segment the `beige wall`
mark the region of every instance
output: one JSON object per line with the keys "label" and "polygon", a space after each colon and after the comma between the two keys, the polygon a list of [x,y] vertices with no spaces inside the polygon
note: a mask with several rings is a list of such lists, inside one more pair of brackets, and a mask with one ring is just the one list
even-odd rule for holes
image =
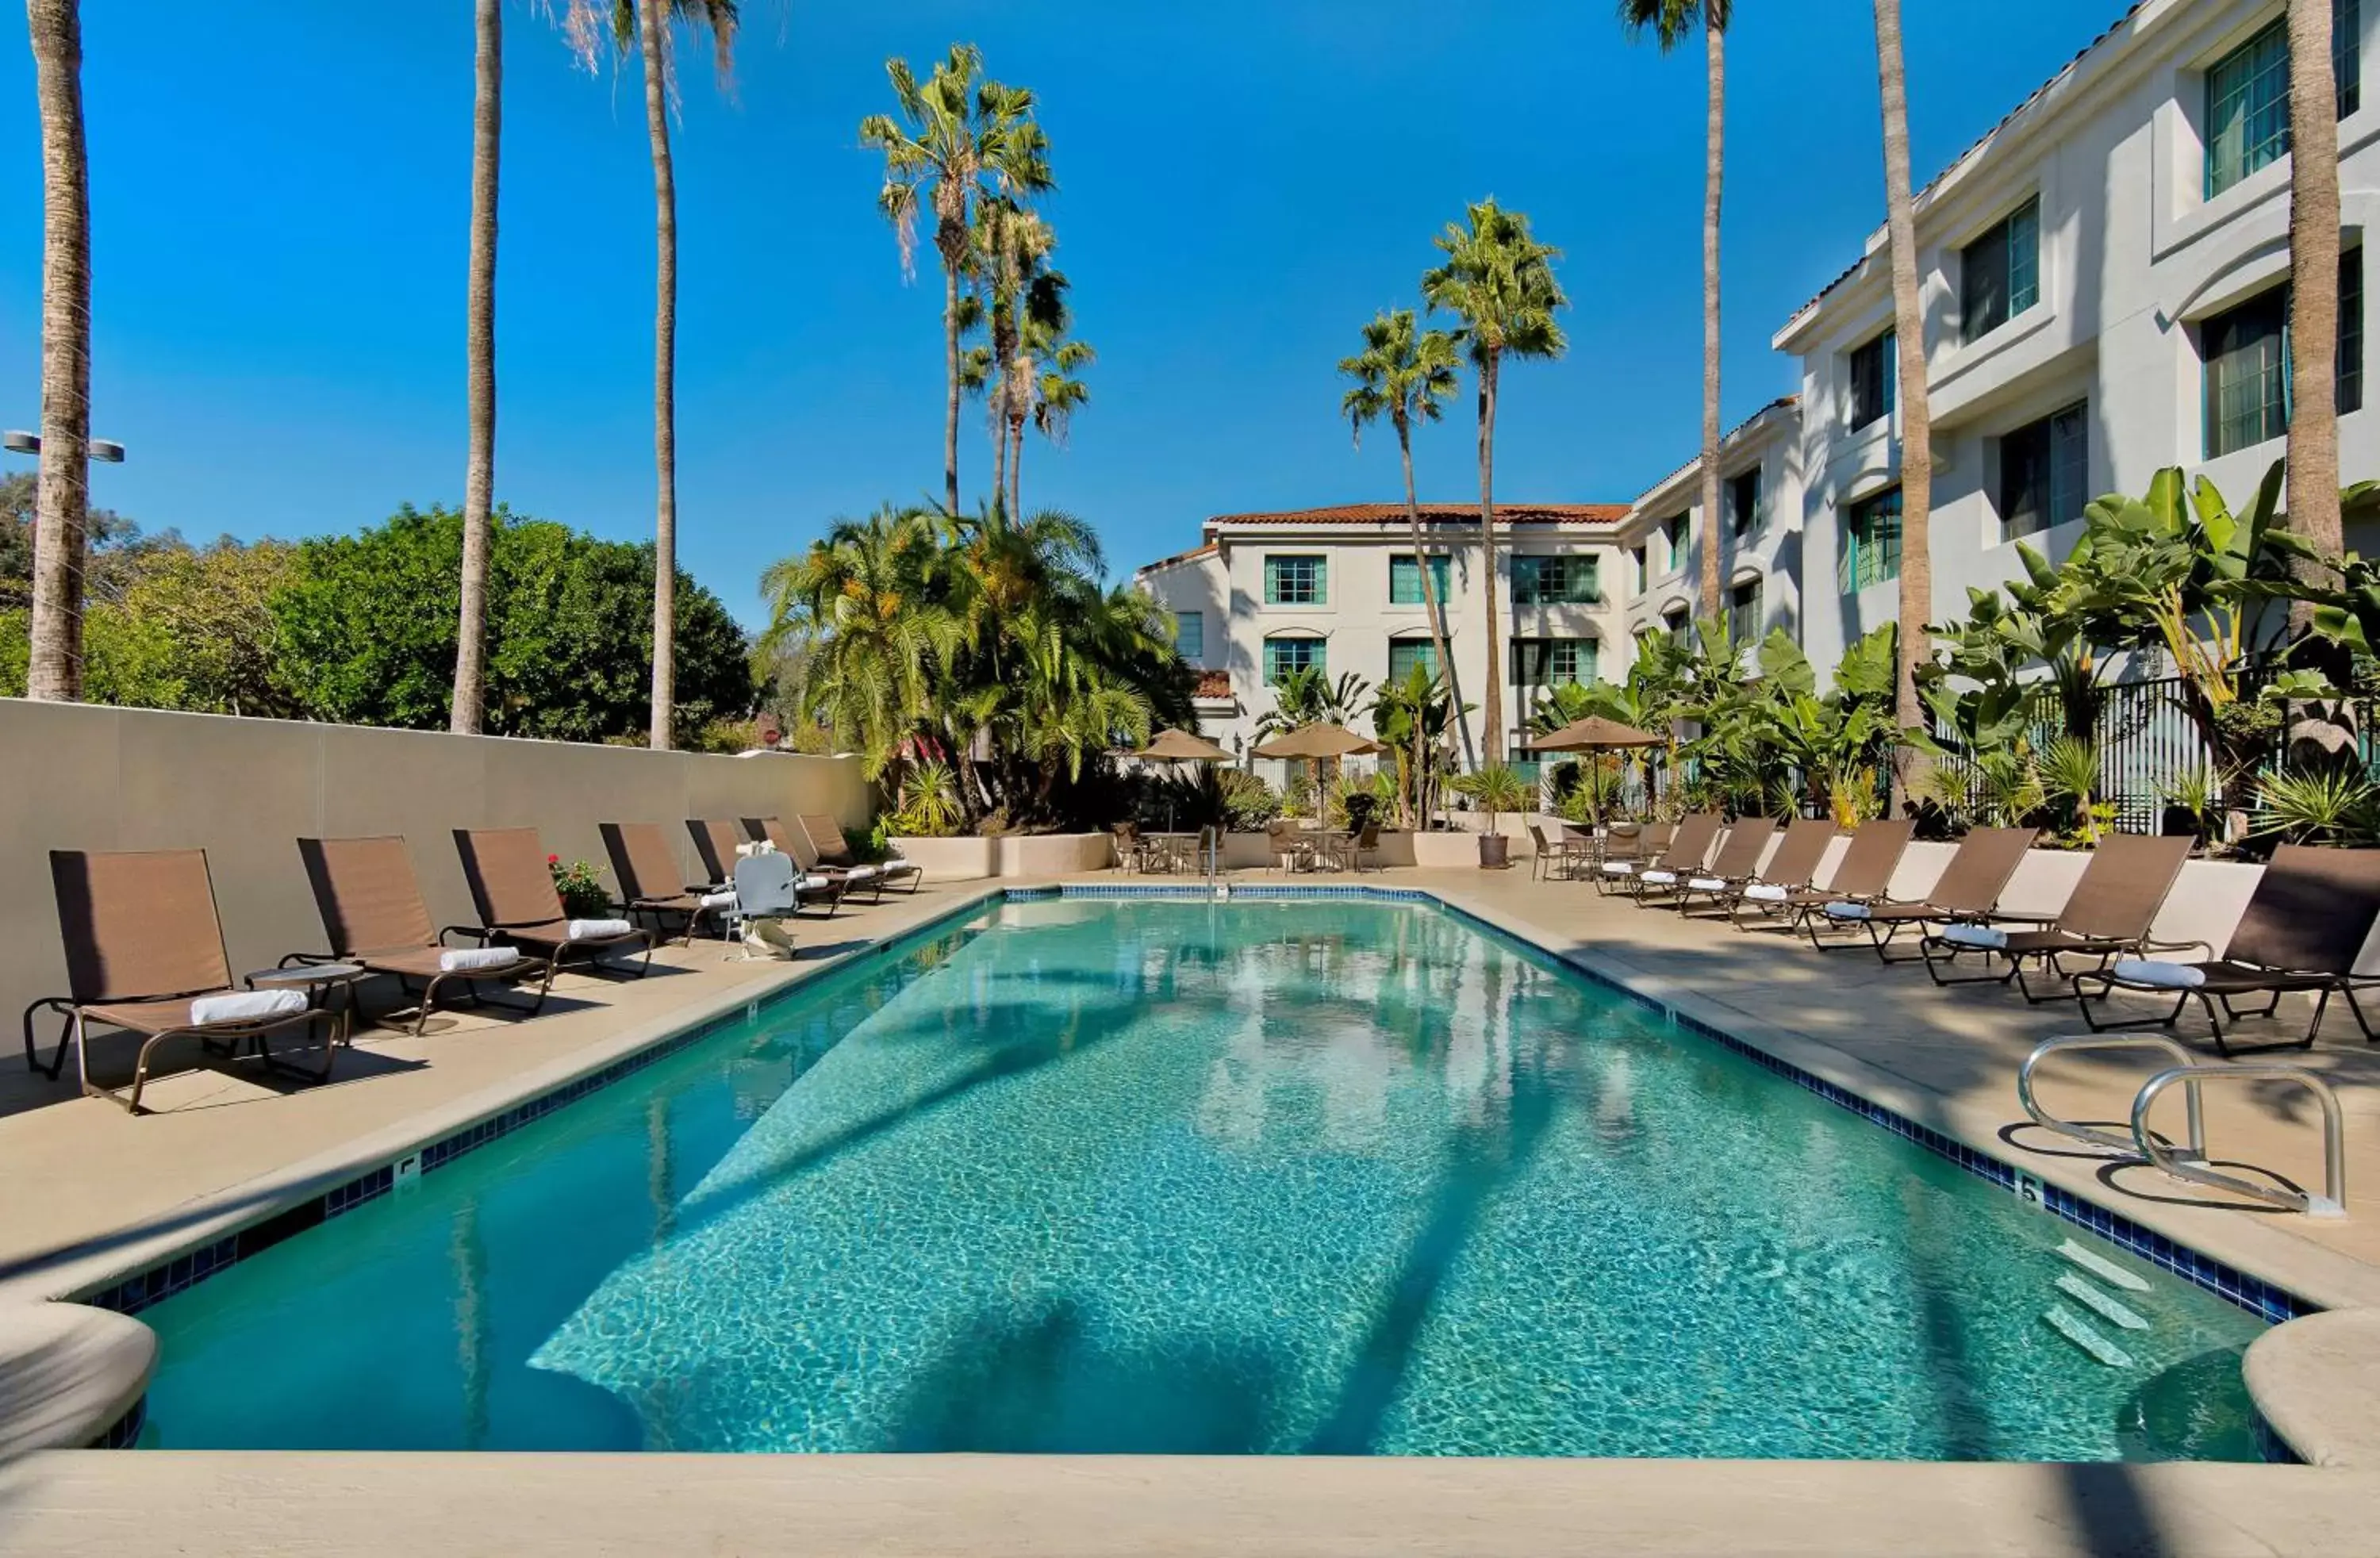
{"label": "beige wall", "polygon": [[11,1020],[35,997],[65,992],[65,980],[47,851],[206,847],[235,975],[272,966],[285,952],[323,948],[323,933],[294,842],[297,837],[403,834],[435,922],[464,923],[475,919],[450,835],[455,826],[537,825],[550,851],[608,867],[597,826],[605,821],[662,822],[684,862],[691,859],[685,819],[827,811],[851,826],[868,822],[870,797],[855,759],[795,757],[735,758],[586,745],[0,700],[0,1012]]}

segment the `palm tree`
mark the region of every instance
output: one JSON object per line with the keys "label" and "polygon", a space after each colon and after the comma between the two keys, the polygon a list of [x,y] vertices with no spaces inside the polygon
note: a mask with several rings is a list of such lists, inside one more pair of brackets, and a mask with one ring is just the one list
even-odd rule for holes
{"label": "palm tree", "polygon": [[1566,349],[1566,339],[1552,315],[1567,304],[1550,268],[1560,250],[1534,241],[1525,214],[1503,211],[1491,197],[1467,207],[1468,228],[1451,224],[1437,243],[1449,258],[1424,274],[1424,299],[1433,310],[1443,307],[1463,320],[1478,384],[1478,452],[1483,556],[1484,621],[1488,669],[1486,706],[1488,763],[1500,763],[1503,750],[1502,646],[1499,615],[1497,550],[1492,489],[1493,444],[1500,369],[1504,357],[1556,359]]}
{"label": "palm tree", "polygon": [[[1460,707],[1460,691],[1418,508],[1411,447],[1412,423],[1440,420],[1444,402],[1459,390],[1458,334],[1434,330],[1418,333],[1413,310],[1383,311],[1363,327],[1365,350],[1340,362],[1339,371],[1358,381],[1342,397],[1342,410],[1348,418],[1358,447],[1364,427],[1385,417],[1399,440],[1408,517],[1433,650],[1439,672],[1447,677],[1452,700]],[[1466,765],[1475,760],[1467,716],[1459,724]]]}
{"label": "palm tree", "polygon": [[722,81],[730,75],[738,16],[737,0],[568,0],[563,26],[570,44],[589,69],[595,66],[606,18],[614,54],[637,50],[642,63],[646,116],[656,197],[655,434],[657,493],[655,578],[650,745],[656,750],[672,747],[674,709],[675,477],[674,456],[674,359],[676,289],[676,204],[668,126],[673,78],[668,24],[674,21],[712,39],[715,67]]}
{"label": "palm tree", "polygon": [[461,735],[481,730],[484,700],[486,593],[490,563],[495,417],[493,331],[501,116],[502,0],[476,0],[474,140],[467,315],[467,392],[468,426],[456,664],[449,728]]}
{"label": "palm tree", "polygon": [[[2287,21],[2289,51],[2291,168],[2290,411],[2288,432],[2288,493],[2289,526],[2325,556],[2344,551],[2339,490],[2336,383],[2341,237],[2338,125],[2338,110],[2332,30],[2336,0],[2289,0]],[[2301,625],[2312,622],[2311,603],[2292,609]],[[2319,566],[2308,560],[2301,577],[2313,578]]]}
{"label": "palm tree", "polygon": [[1633,37],[1650,30],[1663,54],[1678,47],[1700,24],[1706,40],[1707,98],[1706,187],[1703,241],[1704,327],[1703,408],[1700,492],[1703,521],[1699,615],[1707,619],[1721,615],[1719,513],[1721,485],[1718,469],[1721,432],[1720,383],[1720,220],[1723,187],[1725,79],[1724,37],[1730,19],[1732,0],[1620,0],[1621,23]]}
{"label": "palm tree", "polygon": [[1915,244],[1905,79],[1899,0],[1874,0],[1887,181],[1889,260],[1896,321],[1901,438],[1901,548],[1897,619],[1900,664],[1896,680],[1895,716],[1904,729],[1920,726],[1925,716],[1916,674],[1932,661],[1927,624],[1931,614],[1930,530],[1931,462],[1927,363]]}
{"label": "palm tree", "polygon": [[954,513],[959,509],[958,433],[961,396],[960,288],[968,263],[972,213],[981,198],[1017,200],[1051,189],[1045,135],[1032,117],[1034,93],[980,78],[981,54],[972,44],[959,44],[919,83],[905,60],[889,58],[885,67],[902,119],[875,114],[861,120],[861,143],[883,151],[887,170],[878,206],[894,225],[905,273],[913,265],[916,226],[921,209],[930,213],[944,277],[947,399],[944,506]]}
{"label": "palm tree", "polygon": [[81,697],[83,663],[81,610],[88,515],[90,233],[88,175],[79,76],[81,58],[79,0],[28,0],[29,28],[35,63],[42,143],[44,203],[41,448],[36,503],[28,695],[35,700],[73,701]]}
{"label": "palm tree", "polygon": [[[1058,448],[1064,448],[1074,415],[1090,402],[1090,388],[1073,375],[1096,361],[1096,350],[1087,343],[1066,337],[1068,318],[1062,301],[1052,307],[1027,311],[1018,362],[1021,383],[1011,408],[1015,422],[1010,466],[1010,506],[1014,509],[1021,501],[1021,469],[1025,422],[1024,406],[1030,405],[1030,419],[1035,429]],[[1052,278],[1062,291],[1063,278],[1053,274]]]}

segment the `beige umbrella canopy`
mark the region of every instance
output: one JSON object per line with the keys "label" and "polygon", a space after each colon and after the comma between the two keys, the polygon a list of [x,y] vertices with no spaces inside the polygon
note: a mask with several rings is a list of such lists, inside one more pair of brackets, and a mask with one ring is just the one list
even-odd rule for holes
{"label": "beige umbrella canopy", "polygon": [[1160,733],[1148,747],[1131,755],[1143,760],[1178,761],[1232,761],[1232,753],[1191,732],[1170,728]]}
{"label": "beige umbrella canopy", "polygon": [[1383,749],[1378,743],[1334,724],[1315,724],[1293,729],[1254,749],[1254,756],[1269,759],[1324,761],[1378,752]]}
{"label": "beige umbrella canopy", "polygon": [[1599,716],[1587,716],[1531,742],[1533,751],[1572,751],[1663,746],[1667,738]]}

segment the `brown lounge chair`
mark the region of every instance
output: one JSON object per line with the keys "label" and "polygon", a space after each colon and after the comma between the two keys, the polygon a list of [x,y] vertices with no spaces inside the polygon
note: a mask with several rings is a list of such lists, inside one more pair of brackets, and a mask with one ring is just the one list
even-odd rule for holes
{"label": "brown lounge chair", "polygon": [[[1755,908],[1766,918],[1789,919],[1789,931],[1810,931],[1813,919],[1832,903],[1873,903],[1884,897],[1914,831],[1913,820],[1873,820],[1857,825],[1826,887],[1788,888],[1780,897],[1746,891],[1736,907]],[[1738,915],[1738,929],[1749,929]]]}
{"label": "brown lounge chair", "polygon": [[650,932],[633,928],[622,933],[572,935],[572,921],[560,901],[537,828],[455,829],[454,836],[462,868],[481,919],[480,926],[457,928],[480,937],[483,945],[509,945],[546,963],[548,982],[565,965],[595,967],[622,953],[641,949],[644,955],[637,976],[649,972],[653,939]]}
{"label": "brown lounge chair", "polygon": [[683,944],[688,945],[707,917],[717,922],[719,906],[703,903],[703,896],[716,890],[706,883],[680,884],[680,870],[662,829],[658,823],[600,823],[600,831],[630,918],[650,917],[656,936],[664,936],[671,917],[684,917]]}
{"label": "brown lounge chair", "polygon": [[[310,1003],[302,1010],[234,1020],[197,1021],[192,1007],[202,999],[240,994],[232,982],[205,854],[201,849],[120,853],[52,852],[50,858],[70,994],[34,1002],[23,1015],[28,1065],[55,1079],[70,1042],[77,1053],[79,1086],[85,1095],[108,1098],[137,1115],[153,1053],[171,1038],[192,1037],[212,1054],[248,1041],[267,1067],[278,1067],[268,1044],[275,1035],[324,1023],[322,1065],[300,1075],[327,1080],[336,1054],[336,1019]],[[90,1029],[94,1026],[127,1030],[141,1038],[128,1094],[91,1081],[88,1061]],[[52,1061],[44,1067],[37,1060],[32,1029],[37,1012],[61,1012],[65,1021]]]}
{"label": "brown lounge chair", "polygon": [[283,967],[340,961],[396,979],[407,994],[420,985],[411,1032],[419,1036],[443,986],[459,985],[475,1005],[483,1003],[480,983],[514,981],[543,974],[535,1001],[525,1007],[506,1002],[488,1003],[532,1016],[540,1008],[552,976],[548,964],[516,953],[513,964],[455,970],[444,966],[445,937],[468,928],[434,931],[403,837],[388,835],[343,839],[298,839],[298,843],[331,950],[328,955],[297,954],[283,958]]}
{"label": "brown lounge chair", "polygon": [[787,826],[777,817],[742,819],[742,824],[751,842],[766,842],[793,860],[801,872],[796,888],[804,901],[823,902],[830,919],[854,888],[866,884],[875,888],[875,900],[880,900],[880,883],[873,870],[852,871],[822,864],[805,830]]}
{"label": "brown lounge chair", "polygon": [[875,872],[880,898],[883,883],[906,877],[910,882],[909,891],[914,895],[923,876],[919,867],[896,855],[872,866],[860,863],[852,853],[839,824],[831,817],[821,814],[799,814],[795,821],[808,835],[821,863],[826,868],[852,871],[871,870]]}
{"label": "brown lounge chair", "polygon": [[1826,906],[1811,921],[1811,940],[1823,950],[1833,950],[1817,935],[1817,921],[1821,917],[1842,928],[1864,928],[1880,962],[1908,961],[1890,955],[1888,945],[1902,927],[1980,922],[1993,917],[1999,899],[2039,832],[2031,828],[1975,828],[1964,836],[1926,898],[1912,900],[1882,900]]}
{"label": "brown lounge chair", "polygon": [[1765,864],[1752,873],[1731,882],[1723,894],[1714,895],[1730,920],[1742,928],[1741,911],[1747,902],[1767,912],[1785,911],[1793,895],[1808,891],[1838,830],[1830,818],[1801,818],[1791,822]]}
{"label": "brown lounge chair", "polygon": [[[2058,960],[2067,955],[2097,957],[2101,970],[2119,955],[2144,956],[2148,951],[2194,943],[2152,943],[2148,939],[2151,926],[2175,883],[2193,841],[2189,838],[2108,834],[2096,847],[2065,906],[2054,916],[1990,915],[1985,922],[1952,925],[1919,943],[1927,969],[1938,985],[2015,981],[2027,1001],[2034,1004],[2072,994],[2071,979]],[[1987,970],[1996,958],[2007,961],[2006,972],[1946,976],[1961,955],[1980,955]],[[2036,994],[2024,979],[2024,965],[2030,958],[2052,981],[2052,989]],[[2007,921],[2032,924],[2032,929],[2007,929]]]}
{"label": "brown lounge chair", "polygon": [[[2085,1020],[2094,1031],[2171,1025],[2195,998],[2205,1011],[2219,1052],[2226,1057],[2277,1049],[2313,1047],[2332,992],[2343,993],[2367,1041],[2380,1041],[2357,1000],[2357,989],[2380,981],[2380,978],[2354,973],[2354,965],[2380,914],[2380,850],[2281,846],[2265,870],[2221,957],[2192,963],[2119,959],[2106,971],[2086,971],[2073,976],[2074,992]],[[2312,1019],[2302,1039],[2234,1047],[2224,1030],[2224,1018],[2273,1016],[2282,994],[2298,992],[2316,995]],[[2162,1016],[2102,1023],[2091,1006],[2118,991],[2176,997],[2173,1008]],[[2267,995],[2265,1007],[2244,1014],[2234,1007],[2236,997]]]}
{"label": "brown lounge chair", "polygon": [[1615,873],[1608,864],[1602,873],[1606,880],[1618,879],[1643,907],[1649,893],[1672,893],[1688,876],[1701,871],[1724,819],[1717,812],[1692,813],[1682,819],[1655,861]]}
{"label": "brown lounge chair", "polygon": [[1742,882],[1751,879],[1778,834],[1775,821],[1762,817],[1743,817],[1733,822],[1705,872],[1691,874],[1678,887],[1674,905],[1682,915],[1697,897],[1719,903]]}

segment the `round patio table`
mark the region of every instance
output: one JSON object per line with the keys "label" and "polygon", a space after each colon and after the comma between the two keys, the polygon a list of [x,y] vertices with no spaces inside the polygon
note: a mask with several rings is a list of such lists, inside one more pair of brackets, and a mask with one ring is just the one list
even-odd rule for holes
{"label": "round patio table", "polygon": [[250,990],[296,989],[306,994],[310,1004],[333,1017],[333,1041],[342,1044],[351,1043],[357,988],[370,972],[358,964],[327,962],[261,970],[244,975],[242,983]]}

